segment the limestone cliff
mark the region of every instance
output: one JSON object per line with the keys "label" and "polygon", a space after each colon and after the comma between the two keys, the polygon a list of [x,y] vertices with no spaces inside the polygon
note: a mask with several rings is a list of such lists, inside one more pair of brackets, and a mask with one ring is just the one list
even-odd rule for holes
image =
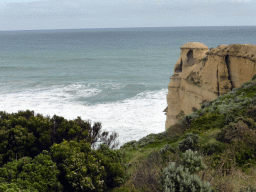
{"label": "limestone cliff", "polygon": [[216,48],[211,48],[208,52],[208,47],[202,43],[190,42],[182,46],[180,56],[174,68],[174,73],[168,86],[167,102],[168,106],[164,111],[167,115],[165,128],[167,129],[172,125],[178,122],[180,118],[184,115],[190,114],[195,109],[199,109],[202,102],[213,100],[219,96],[224,94],[239,86],[245,82],[250,80],[256,72],[256,45],[244,44],[221,45]]}

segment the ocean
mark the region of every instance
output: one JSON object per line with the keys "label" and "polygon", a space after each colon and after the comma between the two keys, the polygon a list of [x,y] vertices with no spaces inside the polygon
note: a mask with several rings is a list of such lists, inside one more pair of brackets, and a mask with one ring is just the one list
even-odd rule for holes
{"label": "ocean", "polygon": [[93,122],[102,122],[102,130],[114,131],[119,134],[118,140],[121,144],[133,140],[137,140],[151,133],[157,133],[165,131],[165,116],[163,111],[167,105],[166,98],[168,85],[173,72],[173,68],[179,57],[181,46],[187,42],[200,42],[211,48],[223,44],[256,44],[256,26],[227,27],[186,27],[154,28],[88,29],[47,30],[15,31],[0,31],[0,111],[15,113],[21,110],[33,110],[37,113],[53,116],[55,114],[69,119],[73,119],[79,116],[83,119]]}

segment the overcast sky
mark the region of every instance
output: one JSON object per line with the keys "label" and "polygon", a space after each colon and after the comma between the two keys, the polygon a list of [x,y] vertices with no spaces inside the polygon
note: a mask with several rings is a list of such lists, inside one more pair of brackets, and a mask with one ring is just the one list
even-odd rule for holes
{"label": "overcast sky", "polygon": [[163,27],[186,26],[242,26],[240,25],[256,26],[256,0],[0,0],[0,30],[20,30],[43,29],[65,29],[88,28],[114,28],[137,27]]}

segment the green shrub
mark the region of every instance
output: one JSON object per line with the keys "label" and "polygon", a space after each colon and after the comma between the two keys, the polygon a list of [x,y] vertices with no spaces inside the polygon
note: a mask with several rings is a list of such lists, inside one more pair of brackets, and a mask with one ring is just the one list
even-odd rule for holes
{"label": "green shrub", "polygon": [[58,180],[59,171],[56,165],[52,160],[47,151],[45,151],[32,159],[28,157],[24,157],[18,160],[15,160],[4,165],[0,169],[0,178],[1,188],[5,188],[6,186],[10,187],[14,189],[18,188],[23,189],[34,191],[46,192],[51,191],[61,191],[61,186]]}
{"label": "green shrub", "polygon": [[232,144],[233,147],[235,147],[234,154],[236,163],[241,167],[246,168],[256,163],[255,159],[256,153],[255,151],[256,147],[256,135],[255,131],[252,130],[241,120],[236,123],[232,123],[221,130],[222,131],[218,134],[216,139],[222,142],[228,143]]}
{"label": "green shrub", "polygon": [[16,183],[0,183],[0,191],[3,192],[18,192],[16,191],[21,192],[38,192],[38,190],[33,188],[29,189],[22,189],[18,186],[17,185]]}
{"label": "green shrub", "polygon": [[163,172],[164,182],[164,188],[165,192],[194,192],[199,191],[204,192],[208,192],[212,191],[211,186],[210,188],[210,183],[206,182],[202,182],[198,176],[197,175],[193,175],[190,173],[188,168],[183,168],[185,167],[181,166],[176,167],[176,165],[173,161],[169,166],[165,168]]}
{"label": "green shrub", "polygon": [[172,145],[167,144],[166,143],[164,147],[160,149],[159,153],[162,154],[167,153],[165,152],[169,151],[173,153],[175,153],[175,149],[170,146]]}
{"label": "green shrub", "polygon": [[249,107],[250,108],[246,111],[246,115],[247,115],[255,121],[256,121],[256,106],[253,106]]}
{"label": "green shrub", "polygon": [[248,84],[244,84],[242,85],[240,90],[237,91],[237,94],[244,98],[245,97],[250,97],[250,98],[254,97],[254,96],[256,93],[256,83],[255,81],[251,83],[250,81]]}
{"label": "green shrub", "polygon": [[188,168],[190,173],[196,173],[208,167],[203,163],[203,158],[200,156],[199,156],[197,151],[195,151],[195,152],[190,149],[188,150],[186,150],[185,153],[182,154],[182,158],[181,163],[184,167]]}
{"label": "green shrub", "polygon": [[200,117],[201,116],[197,113],[201,111],[196,111],[198,112],[194,112],[186,116],[185,117],[187,122],[190,124],[196,119]]}
{"label": "green shrub", "polygon": [[225,124],[228,125],[232,122],[234,122],[236,117],[233,115],[235,114],[229,113],[226,115],[225,122]]}
{"label": "green shrub", "polygon": [[194,150],[196,150],[198,147],[199,140],[199,136],[196,134],[191,133],[187,133],[186,138],[180,142],[179,141],[179,146],[178,146],[180,150],[180,151],[184,152],[189,149]]}
{"label": "green shrub", "polygon": [[249,146],[244,144],[245,143],[238,143],[237,146],[237,150],[235,154],[235,158],[237,165],[241,167],[245,170],[247,168],[251,167],[251,166],[256,164],[256,162],[255,155],[256,157],[255,149]]}
{"label": "green shrub", "polygon": [[170,146],[172,145],[166,144],[164,147],[159,150],[158,155],[160,155],[164,163],[165,161],[166,163],[170,161],[170,158],[173,153],[173,156],[176,152],[176,149],[172,147]]}
{"label": "green shrub", "polygon": [[138,141],[134,140],[133,140],[131,141],[126,143],[121,146],[120,149],[133,148],[134,148],[134,144]]}
{"label": "green shrub", "polygon": [[198,152],[194,152],[190,149],[184,153],[182,154],[181,161],[181,165],[177,167],[175,163],[174,162],[170,163],[170,165],[164,169],[163,174],[163,182],[164,188],[166,192],[191,192],[201,191],[204,192],[212,191],[211,186],[210,188],[210,183],[206,182],[202,182],[198,176],[194,174],[206,168],[206,166],[203,162],[203,158],[202,157],[198,155]]}
{"label": "green shrub", "polygon": [[84,140],[79,142],[73,141],[64,141],[60,144],[54,144],[51,148],[51,155],[54,162],[57,162],[58,167],[61,172],[59,179],[64,187],[65,191],[105,191],[112,188],[118,186],[124,182],[125,172],[123,166],[121,165],[122,157],[120,152],[111,150],[106,146],[102,146],[97,150],[91,150],[89,143]]}
{"label": "green shrub", "polygon": [[215,128],[220,128],[224,126],[225,124],[225,118],[227,118],[223,115],[221,115],[213,113],[207,113],[202,116],[194,120],[191,124],[191,129],[198,130],[203,130],[203,131]]}
{"label": "green shrub", "polygon": [[100,167],[100,165],[96,158],[91,154],[90,144],[84,141],[77,142],[73,141],[67,142],[69,141],[65,141],[59,144],[55,144],[50,148],[53,161],[57,163],[58,167],[61,172],[59,179],[62,184],[63,184],[65,191],[82,191],[80,190],[95,191],[98,187],[99,191],[102,191],[104,183],[101,182],[104,174],[104,167]]}
{"label": "green shrub", "polygon": [[224,145],[222,145],[219,143],[208,143],[204,145],[203,144],[202,149],[203,153],[207,155],[211,155],[215,153],[222,153],[224,149]]}
{"label": "green shrub", "polygon": [[54,115],[52,118],[48,117],[44,117],[41,115],[34,115],[34,111],[20,111],[17,113],[9,114],[5,112],[0,112],[0,166],[12,160],[21,158],[27,156],[32,158],[39,154],[44,150],[48,150],[55,143],[61,143],[64,139],[68,141],[73,140],[81,140],[86,139],[90,144],[93,149],[96,143],[100,141],[106,144],[112,148],[117,146],[118,143],[116,141],[117,135],[114,131],[111,135],[107,132],[101,132],[101,123],[97,122],[92,125],[90,121],[85,121],[78,117],[74,120],[67,120],[62,117]]}
{"label": "green shrub", "polygon": [[165,132],[160,132],[162,133],[154,134],[153,133],[146,136],[137,141],[134,140],[124,144],[124,145],[120,147],[121,149],[130,148],[139,148],[144,147],[150,144],[162,142],[166,137],[167,133]]}
{"label": "green shrub", "polygon": [[187,116],[184,117],[178,121],[179,122],[171,126],[170,127],[170,128],[166,130],[166,131],[168,138],[168,139],[173,140],[174,138],[175,137],[176,137],[181,134],[184,133],[185,130],[189,129],[189,118],[188,120]]}
{"label": "green shrub", "polygon": [[255,130],[256,129],[256,125],[255,121],[251,118],[246,118],[248,117],[240,116],[242,117],[237,117],[234,122],[236,123],[240,121],[242,121],[251,129]]}
{"label": "green shrub", "polygon": [[119,150],[113,150],[109,148],[109,146],[102,144],[101,144],[99,149],[95,151],[92,151],[92,152],[96,158],[97,158],[100,163],[100,166],[104,167],[105,173],[106,171],[106,175],[104,178],[104,182],[106,185],[108,190],[119,186],[124,183],[124,181],[126,177],[126,175],[124,167],[122,166],[124,153]]}
{"label": "green shrub", "polygon": [[[249,129],[248,125],[241,120],[239,120],[239,121],[235,123],[231,123],[223,128],[220,133],[219,132],[216,139],[222,142],[229,143],[230,143],[233,141],[245,141],[245,142],[249,141],[248,138],[248,136],[253,137],[255,136],[255,133],[250,129]],[[251,137],[250,142],[252,139]]]}

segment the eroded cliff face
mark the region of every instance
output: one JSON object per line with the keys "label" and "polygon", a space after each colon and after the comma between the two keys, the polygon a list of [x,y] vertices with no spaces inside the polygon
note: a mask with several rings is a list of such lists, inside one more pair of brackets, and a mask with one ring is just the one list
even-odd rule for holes
{"label": "eroded cliff face", "polygon": [[202,102],[213,100],[219,96],[224,94],[241,85],[245,82],[250,80],[256,72],[256,45],[244,44],[221,45],[216,48],[211,48],[208,52],[208,47],[200,43],[193,43],[189,42],[182,46],[180,56],[174,68],[174,73],[168,86],[167,102],[168,106],[165,110],[167,118],[166,119],[166,129],[170,128],[170,126],[176,123],[181,119],[183,115],[188,115],[195,109],[199,109]]}

